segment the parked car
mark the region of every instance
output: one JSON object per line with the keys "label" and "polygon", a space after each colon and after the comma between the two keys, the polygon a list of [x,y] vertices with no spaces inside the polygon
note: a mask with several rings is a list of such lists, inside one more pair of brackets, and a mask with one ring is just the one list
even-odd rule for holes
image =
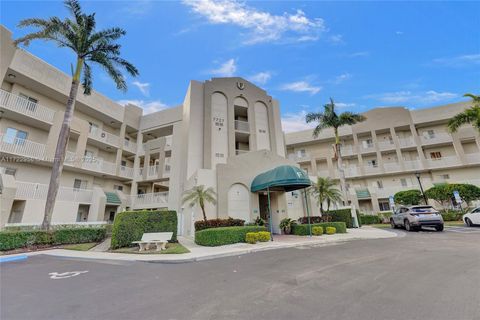
{"label": "parked car", "polygon": [[407,231],[411,231],[419,229],[424,226],[433,227],[438,231],[443,231],[444,227],[444,222],[442,217],[440,213],[431,206],[425,205],[417,205],[413,206],[401,206],[395,209],[391,218],[390,221],[392,228],[404,227]]}
{"label": "parked car", "polygon": [[475,208],[468,213],[467,213],[462,216],[462,220],[464,221],[467,226],[471,227],[475,225],[480,225],[480,207],[476,207],[478,208]]}

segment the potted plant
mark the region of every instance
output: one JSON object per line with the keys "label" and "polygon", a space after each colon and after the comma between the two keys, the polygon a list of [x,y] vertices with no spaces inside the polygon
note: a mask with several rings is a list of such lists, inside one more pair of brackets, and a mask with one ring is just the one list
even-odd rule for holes
{"label": "potted plant", "polygon": [[289,218],[285,218],[281,220],[279,226],[281,230],[282,230],[284,234],[290,234],[292,229],[292,226],[296,224],[297,223],[293,220]]}

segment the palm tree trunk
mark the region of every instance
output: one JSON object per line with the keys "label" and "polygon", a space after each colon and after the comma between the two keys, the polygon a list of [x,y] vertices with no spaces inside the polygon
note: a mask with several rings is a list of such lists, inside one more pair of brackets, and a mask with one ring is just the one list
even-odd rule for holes
{"label": "palm tree trunk", "polygon": [[77,61],[76,70],[72,80],[71,87],[62,125],[57,143],[50,181],[47,196],[45,208],[44,217],[42,224],[42,229],[49,230],[56,199],[59,189],[60,179],[62,172],[70,130],[70,127],[73,116],[76,98],[80,81],[80,76],[83,64],[83,59],[78,58]]}
{"label": "palm tree trunk", "polygon": [[338,130],[337,128],[334,129],[335,133],[335,149],[337,156],[337,163],[339,174],[340,183],[343,200],[343,204],[348,203],[348,200],[346,186],[345,175],[341,154],[339,137]]}
{"label": "palm tree trunk", "polygon": [[204,206],[205,205],[201,204],[200,205],[203,215],[204,221],[207,222],[207,219]]}

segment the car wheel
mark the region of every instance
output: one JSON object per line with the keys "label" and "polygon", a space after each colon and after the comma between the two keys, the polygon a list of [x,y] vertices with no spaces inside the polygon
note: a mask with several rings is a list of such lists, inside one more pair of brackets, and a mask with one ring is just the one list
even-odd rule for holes
{"label": "car wheel", "polygon": [[473,224],[469,218],[467,218],[466,217],[465,222],[468,227],[472,227],[473,225]]}
{"label": "car wheel", "polygon": [[399,228],[398,227],[395,223],[393,219],[390,220],[391,228],[395,229]]}
{"label": "car wheel", "polygon": [[435,226],[436,231],[440,231],[439,232],[444,230],[444,225],[443,224],[441,225]]}
{"label": "car wheel", "polygon": [[412,231],[412,228],[409,221],[407,219],[406,221],[405,219],[404,224],[406,231]]}

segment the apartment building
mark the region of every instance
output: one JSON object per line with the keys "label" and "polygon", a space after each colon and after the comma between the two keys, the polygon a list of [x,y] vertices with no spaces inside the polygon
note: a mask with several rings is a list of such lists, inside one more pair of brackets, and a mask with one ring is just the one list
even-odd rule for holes
{"label": "apartment building", "polygon": [[[455,134],[448,133],[446,125],[449,119],[469,106],[469,103],[457,103],[420,110],[412,110],[402,107],[376,108],[364,113],[367,120],[356,125],[340,127],[341,145],[341,152],[347,184],[349,200],[364,212],[377,212],[390,210],[389,197],[402,190],[420,189],[415,173],[419,173],[423,187],[427,189],[437,183],[469,183],[480,186],[480,135],[472,126],[464,126]],[[296,162],[313,177],[327,177],[338,179],[337,161],[333,150],[334,136],[332,130],[325,130],[316,138],[312,138],[312,130],[289,133],[285,136],[288,157]]]}

